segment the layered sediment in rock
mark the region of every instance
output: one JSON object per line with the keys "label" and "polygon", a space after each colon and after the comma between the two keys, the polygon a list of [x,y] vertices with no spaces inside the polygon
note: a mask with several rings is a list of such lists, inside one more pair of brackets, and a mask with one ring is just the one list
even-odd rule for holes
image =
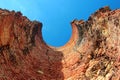
{"label": "layered sediment in rock", "polygon": [[45,44],[45,43],[42,38],[41,27],[42,29],[42,23],[35,21],[31,21],[24,16],[19,12],[9,11],[0,9],[0,79],[12,80],[119,80],[120,78],[120,9],[112,11],[108,7],[104,7],[97,11],[89,17],[88,21],[79,20],[81,21],[75,20],[71,22],[71,23],[73,31],[72,34],[70,41],[65,45],[59,48],[51,47]]}

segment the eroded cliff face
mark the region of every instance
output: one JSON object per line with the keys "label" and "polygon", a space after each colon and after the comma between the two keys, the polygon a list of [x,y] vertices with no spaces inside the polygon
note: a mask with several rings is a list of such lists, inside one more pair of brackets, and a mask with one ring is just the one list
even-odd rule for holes
{"label": "eroded cliff face", "polygon": [[24,16],[19,12],[9,11],[0,9],[0,79],[12,80],[119,80],[120,78],[120,9],[112,11],[108,7],[104,7],[92,14],[88,20],[88,21],[79,20],[75,20],[71,22],[72,28],[73,29],[71,38],[69,42],[65,45],[59,48],[57,48],[46,45],[42,38],[41,27],[42,29],[42,23],[35,21],[31,21]]}
{"label": "eroded cliff face", "polygon": [[55,51],[50,48],[43,42],[41,33],[42,23],[35,21],[33,21],[33,22],[29,20],[19,12],[15,13],[14,11],[0,10],[0,79],[11,80],[42,80],[59,79],[63,80],[63,73],[61,72],[62,66],[61,60],[63,55],[62,52],[56,51]]}

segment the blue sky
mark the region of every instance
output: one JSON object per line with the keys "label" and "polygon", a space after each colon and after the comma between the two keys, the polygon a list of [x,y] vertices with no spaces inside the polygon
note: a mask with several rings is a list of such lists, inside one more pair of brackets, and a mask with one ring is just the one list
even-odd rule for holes
{"label": "blue sky", "polygon": [[66,43],[67,43],[71,36],[71,31],[72,33],[70,22],[74,19],[78,19],[78,20],[82,19],[87,20],[90,15],[100,8],[107,5],[110,6],[111,9],[116,9],[120,8],[120,0],[0,0],[0,8],[7,9],[11,10],[20,11],[31,20],[36,20],[42,22],[43,24],[42,32],[44,41],[49,45],[59,47],[57,46],[62,46]]}

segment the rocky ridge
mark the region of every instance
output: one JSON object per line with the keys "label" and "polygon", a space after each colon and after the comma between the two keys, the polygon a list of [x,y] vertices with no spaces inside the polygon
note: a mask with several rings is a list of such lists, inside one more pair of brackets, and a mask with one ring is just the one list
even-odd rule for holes
{"label": "rocky ridge", "polygon": [[42,38],[41,27],[42,29],[42,23],[37,21],[31,21],[24,16],[19,12],[11,11],[0,9],[0,79],[4,80],[59,80],[119,80],[120,78],[120,24],[120,9],[114,10],[110,10],[110,8],[106,6],[106,7],[100,9],[90,16],[88,20],[87,21],[79,20],[74,20],[71,22],[72,28],[72,35],[70,40],[68,43],[61,47],[57,48],[46,45]]}

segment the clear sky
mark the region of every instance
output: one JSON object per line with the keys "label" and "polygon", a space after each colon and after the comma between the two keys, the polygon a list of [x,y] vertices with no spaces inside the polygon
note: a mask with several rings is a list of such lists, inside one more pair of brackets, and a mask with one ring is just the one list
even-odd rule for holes
{"label": "clear sky", "polygon": [[20,11],[31,20],[36,20],[42,22],[43,24],[42,32],[44,41],[49,45],[56,46],[62,46],[66,43],[67,43],[71,36],[71,31],[72,33],[70,22],[74,19],[78,19],[78,20],[82,19],[87,20],[90,15],[100,8],[107,5],[110,6],[111,9],[116,9],[120,8],[120,0],[0,0],[0,8],[7,9],[11,10]]}

